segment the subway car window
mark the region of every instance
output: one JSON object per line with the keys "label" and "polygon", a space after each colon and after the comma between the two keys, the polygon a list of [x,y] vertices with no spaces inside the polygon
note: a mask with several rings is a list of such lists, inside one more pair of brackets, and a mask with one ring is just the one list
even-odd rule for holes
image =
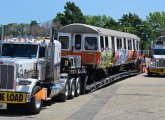
{"label": "subway car window", "polygon": [[156,45],[163,45],[163,41],[158,41],[157,40]]}
{"label": "subway car window", "polygon": [[109,37],[105,37],[105,47],[108,48],[109,47],[108,38]]}
{"label": "subway car window", "polygon": [[81,36],[82,35],[79,34],[75,35],[75,48],[76,50],[80,50],[81,48]]}
{"label": "subway car window", "polygon": [[132,44],[131,40],[128,40],[128,50],[132,50]]}
{"label": "subway car window", "polygon": [[60,36],[59,39],[60,43],[61,41],[62,49],[68,49],[69,47],[69,37],[67,36]]}
{"label": "subway car window", "polygon": [[124,38],[124,49],[126,49],[126,38]]}
{"label": "subway car window", "polygon": [[100,36],[100,46],[101,50],[104,49],[104,43],[103,36]]}
{"label": "subway car window", "polygon": [[97,50],[98,46],[97,48],[97,38],[95,37],[85,37],[85,50]]}
{"label": "subway car window", "polygon": [[139,41],[136,41],[136,47],[138,51],[139,49]]}
{"label": "subway car window", "polygon": [[115,50],[115,45],[114,36],[112,36],[111,39],[112,45],[112,49]]}
{"label": "subway car window", "polygon": [[133,50],[135,50],[135,40],[133,38]]}
{"label": "subway car window", "polygon": [[122,47],[122,39],[121,38],[117,38],[117,49],[121,49]]}

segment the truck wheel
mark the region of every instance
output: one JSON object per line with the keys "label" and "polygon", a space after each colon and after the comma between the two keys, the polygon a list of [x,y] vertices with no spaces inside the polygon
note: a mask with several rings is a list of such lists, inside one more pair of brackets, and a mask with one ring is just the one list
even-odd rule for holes
{"label": "truck wheel", "polygon": [[81,91],[81,82],[80,78],[77,78],[76,83],[76,91],[75,96],[78,97],[80,95]]}
{"label": "truck wheel", "polygon": [[75,97],[76,91],[76,86],[74,81],[72,81],[70,91],[71,89],[71,93],[69,97],[71,99],[73,99]]}
{"label": "truck wheel", "polygon": [[33,96],[42,89],[41,88],[40,86],[37,86],[33,89],[32,94],[31,102],[27,104],[27,109],[29,114],[36,114],[40,113],[40,112],[42,108],[42,100],[39,100]]}
{"label": "truck wheel", "polygon": [[68,79],[65,84],[65,91],[64,96],[65,94],[66,99],[68,99],[69,93],[69,84]]}

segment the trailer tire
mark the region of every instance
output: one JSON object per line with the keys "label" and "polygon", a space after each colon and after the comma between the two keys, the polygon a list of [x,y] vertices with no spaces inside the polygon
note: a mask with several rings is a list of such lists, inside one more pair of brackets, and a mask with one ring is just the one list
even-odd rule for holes
{"label": "trailer tire", "polygon": [[78,78],[76,80],[76,90],[75,97],[78,97],[81,93],[81,80],[82,79]]}
{"label": "trailer tire", "polygon": [[[65,84],[64,93],[66,100],[68,99],[69,95],[69,81],[67,80]],[[63,95],[62,94],[62,96],[63,96]]]}
{"label": "trailer tire", "polygon": [[42,100],[38,100],[33,96],[42,89],[41,88],[40,86],[36,86],[36,88],[35,86],[32,92],[32,96],[31,101],[30,103],[27,103],[27,107],[28,113],[34,115],[35,114],[39,114],[42,108]]}
{"label": "trailer tire", "polygon": [[70,93],[69,98],[72,99],[75,97],[76,91],[76,87],[74,79],[70,84],[71,84],[70,87],[71,85],[70,89]]}

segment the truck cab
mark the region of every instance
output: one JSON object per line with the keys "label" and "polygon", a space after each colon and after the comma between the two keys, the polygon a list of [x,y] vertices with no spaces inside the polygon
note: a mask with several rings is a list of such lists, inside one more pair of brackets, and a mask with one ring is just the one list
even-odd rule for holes
{"label": "truck cab", "polygon": [[153,48],[151,54],[152,52],[152,57],[151,62],[148,68],[148,76],[157,75],[165,75],[165,36],[160,36],[162,37],[157,38],[156,42]]}
{"label": "truck cab", "polygon": [[34,39],[32,40],[26,39],[20,38],[22,39],[9,39],[1,40],[0,43],[0,97],[0,109],[7,109],[7,106],[11,104],[25,104],[27,111],[31,114],[36,114],[40,112],[42,105],[42,101],[55,96],[63,92],[62,87],[60,81],[60,72],[61,50],[61,45],[59,41],[53,40],[40,40],[38,41]]}

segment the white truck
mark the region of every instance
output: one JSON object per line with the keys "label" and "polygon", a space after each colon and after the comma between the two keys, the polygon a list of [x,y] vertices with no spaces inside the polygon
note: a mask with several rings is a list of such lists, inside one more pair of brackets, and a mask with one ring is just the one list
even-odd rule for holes
{"label": "white truck", "polygon": [[159,36],[161,37],[157,38],[156,43],[151,51],[152,57],[151,62],[148,67],[148,76],[159,75],[165,75],[165,36]]}
{"label": "white truck", "polygon": [[78,96],[85,90],[86,71],[81,65],[81,58],[78,56],[66,56],[61,59],[61,42],[54,40],[52,36],[50,40],[46,40],[40,41],[24,39],[8,39],[0,41],[0,109],[6,109],[12,104],[18,105],[23,104],[25,108],[29,114],[37,114],[41,111],[43,101],[49,100],[54,98],[64,102],[68,97],[72,98]]}

